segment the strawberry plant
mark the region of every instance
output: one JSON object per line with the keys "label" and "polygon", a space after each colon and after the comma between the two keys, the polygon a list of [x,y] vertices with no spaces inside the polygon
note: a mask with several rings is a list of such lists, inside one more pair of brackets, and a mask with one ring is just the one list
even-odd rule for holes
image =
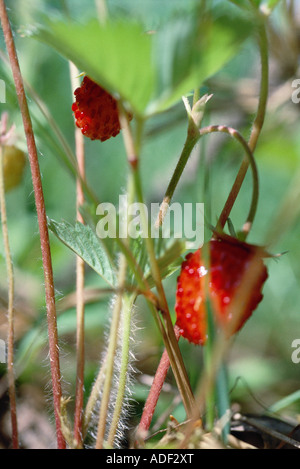
{"label": "strawberry plant", "polygon": [[[298,255],[299,191],[297,105],[292,101],[292,81],[297,75],[299,8],[296,1],[246,0],[238,2],[227,0],[177,2],[127,1],[39,2],[25,11],[22,2],[0,1],[1,37],[1,80],[6,86],[6,100],[1,111],[0,172],[0,195],[3,256],[1,291],[2,317],[0,340],[8,350],[2,368],[3,410],[0,421],[11,426],[0,434],[1,445],[15,448],[30,447],[28,423],[22,405],[38,411],[26,396],[26,392],[42,399],[41,413],[48,430],[35,436],[35,447],[117,449],[181,449],[258,447],[255,439],[247,438],[249,426],[265,442],[271,434],[274,447],[299,447],[297,435],[291,436],[292,427],[271,411],[289,410],[294,420],[299,404],[295,365],[290,358],[290,348],[299,327]],[[264,391],[266,406],[255,407],[251,397]],[[51,389],[51,404],[45,402],[45,386]],[[44,409],[53,414],[51,423]],[[291,384],[276,389],[283,382]]]}

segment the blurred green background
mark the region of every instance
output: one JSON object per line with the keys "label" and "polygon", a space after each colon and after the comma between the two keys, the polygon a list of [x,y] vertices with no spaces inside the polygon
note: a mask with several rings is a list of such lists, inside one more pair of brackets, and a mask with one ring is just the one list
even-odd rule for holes
{"label": "blurred green background", "polygon": [[[273,14],[271,37],[277,37],[276,51],[270,50],[270,100],[264,128],[255,154],[260,176],[260,195],[258,211],[249,242],[261,244],[269,243],[271,233],[276,233],[276,240],[271,249],[272,253],[286,252],[281,258],[268,260],[269,278],[264,287],[264,299],[244,328],[236,337],[228,359],[228,365],[232,402],[240,405],[243,411],[260,412],[298,389],[300,364],[291,361],[292,341],[300,337],[300,280],[299,207],[300,161],[299,104],[293,104],[291,82],[297,75],[300,46],[288,27],[283,2]],[[50,376],[48,371],[43,277],[36,215],[30,173],[28,164],[22,185],[7,195],[9,229],[16,281],[16,353],[19,393],[28,385],[42,389],[48,385]],[[73,100],[68,63],[49,47],[23,35],[23,30],[43,20],[43,14],[56,15],[64,2],[40,0],[7,1],[22,70],[25,79],[36,91],[46,104],[69,145],[74,149],[74,125],[71,107]],[[255,39],[251,38],[220,72],[205,83],[203,91],[213,93],[205,118],[205,124],[225,124],[237,128],[247,139],[256,108],[259,82],[259,55]],[[239,147],[226,136],[213,135],[200,142],[190,159],[174,197],[175,202],[204,202],[207,216],[213,224],[219,215],[237,172],[242,155]],[[142,176],[147,202],[161,202],[185,140],[187,126],[183,104],[179,103],[172,110],[149,120],[142,153]],[[48,217],[57,221],[65,220],[73,223],[76,216],[74,178],[63,164],[60,146],[48,123],[28,93],[36,136]],[[58,303],[62,370],[66,395],[74,395],[76,313],[70,297],[75,289],[75,256],[51,234],[51,246]],[[117,203],[126,186],[127,163],[121,135],[104,143],[86,141],[86,159],[87,179],[101,201]],[[139,300],[134,320],[137,325],[134,366],[138,370],[132,388],[134,402],[133,424],[137,422],[148,388],[147,376],[154,373],[163,348],[160,336],[143,300]],[[86,305],[86,390],[87,394],[98,367],[110,318],[109,297]],[[108,1],[111,14],[134,15],[142,19],[149,30],[156,28],[178,10],[187,11],[192,3],[178,1],[146,0],[142,1]],[[16,124],[20,148],[26,148],[14,87],[8,67],[1,60],[0,77],[6,82],[7,102],[0,105],[0,112],[8,111],[11,123]],[[180,344],[192,383],[196,385],[202,370],[202,350],[182,340]],[[241,227],[250,204],[251,180],[249,173],[232,213],[232,221],[237,229]],[[0,338],[5,337],[6,329],[5,306],[7,286],[2,243],[0,243],[0,299],[2,307],[0,323]],[[94,2],[88,0],[73,0],[68,3],[73,18],[97,16]],[[170,306],[175,306],[176,273],[164,282]],[[160,399],[156,416],[160,415],[173,401],[176,390],[172,387]],[[93,271],[87,270],[87,287],[100,287],[102,281]],[[300,407],[299,399],[282,411],[284,416],[297,417]],[[171,411],[179,419],[184,418],[183,408],[179,406]],[[0,47],[5,50],[1,33]],[[171,373],[167,380],[174,385]],[[295,27],[299,34],[300,22]],[[0,365],[3,374],[5,365]]]}

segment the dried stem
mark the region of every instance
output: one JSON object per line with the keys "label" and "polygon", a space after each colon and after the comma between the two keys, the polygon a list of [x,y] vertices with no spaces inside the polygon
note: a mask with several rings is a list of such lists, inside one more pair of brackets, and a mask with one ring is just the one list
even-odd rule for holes
{"label": "dried stem", "polygon": [[56,310],[55,299],[55,294],[50,246],[44,198],[36,145],[33,131],[31,118],[25,93],[24,86],[11,28],[6,9],[5,0],[0,0],[0,14],[1,22],[14,80],[26,138],[33,184],[37,214],[40,236],[45,286],[45,292],[47,312],[48,329],[50,361],[54,407],[57,435],[57,444],[60,449],[65,448],[65,441],[61,429],[61,424],[59,416],[60,411],[61,391],[59,353]]}

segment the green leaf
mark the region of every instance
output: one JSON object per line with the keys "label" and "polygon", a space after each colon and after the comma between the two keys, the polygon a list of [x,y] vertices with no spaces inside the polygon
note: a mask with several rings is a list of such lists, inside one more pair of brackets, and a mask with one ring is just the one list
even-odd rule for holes
{"label": "green leaf", "polygon": [[93,19],[84,24],[68,21],[50,21],[31,35],[51,46],[68,59],[75,63],[79,69],[87,74],[95,81],[102,84],[107,90],[113,93],[117,92],[123,100],[129,101],[134,111],[138,113],[142,113],[150,99],[153,90],[154,74],[151,62],[151,37],[143,30],[141,25],[134,22],[124,22],[120,21],[108,22],[104,25]]}
{"label": "green leaf", "polygon": [[158,73],[157,81],[156,98],[150,105],[149,110],[162,111],[173,105],[184,95],[203,84],[208,78],[215,74],[236,54],[244,40],[248,37],[252,29],[251,24],[242,14],[232,11],[230,15],[219,12],[216,17],[209,13],[199,17],[197,15],[178,18],[178,19],[168,23],[154,38],[154,47]]}
{"label": "green leaf", "polygon": [[99,240],[91,228],[78,222],[73,226],[66,222],[58,223],[52,220],[49,223],[49,229],[68,247],[81,258],[98,274],[112,287],[115,282],[115,277],[113,268],[105,251],[101,245]]}
{"label": "green leaf", "polygon": [[238,10],[228,11],[218,7],[216,13],[197,11],[169,21],[153,34],[148,34],[139,23],[132,21],[110,20],[103,25],[95,20],[90,20],[84,24],[68,20],[50,20],[30,35],[56,49],[59,53],[76,64],[78,68],[112,93],[129,103],[134,113],[142,117],[166,110],[180,100],[182,96],[197,88],[208,78],[219,71],[238,50],[243,42],[249,35],[252,29],[251,24]]}

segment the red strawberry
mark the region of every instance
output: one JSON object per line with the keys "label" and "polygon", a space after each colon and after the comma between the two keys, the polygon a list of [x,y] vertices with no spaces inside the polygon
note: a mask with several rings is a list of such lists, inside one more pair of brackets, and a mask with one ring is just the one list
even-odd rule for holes
{"label": "red strawberry", "polygon": [[[224,325],[231,319],[231,309],[232,301],[246,271],[255,252],[255,247],[227,236],[221,239],[212,239],[209,244],[210,263],[209,272],[210,277],[208,287],[210,299],[215,317],[215,322],[220,326]],[[208,272],[205,266],[202,249],[198,249],[196,252],[188,254],[182,265],[180,274],[177,280],[177,288],[175,309],[177,318],[176,323],[181,330],[181,334],[192,343],[204,345],[207,333],[206,320],[205,297],[204,289],[205,277]],[[239,322],[234,332],[240,329],[256,308],[263,297],[261,291],[264,283],[268,276],[266,268],[261,259],[259,259],[257,271],[257,278],[251,292],[249,301],[245,305]]]}
{"label": "red strawberry", "polygon": [[79,127],[84,135],[88,137],[92,140],[98,139],[99,140],[104,141],[119,134],[120,130],[120,125],[118,113],[117,101],[106,91],[87,76],[85,76],[80,87],[75,90],[74,94],[76,98],[76,102],[73,103],[72,107],[75,117],[77,127]]}

